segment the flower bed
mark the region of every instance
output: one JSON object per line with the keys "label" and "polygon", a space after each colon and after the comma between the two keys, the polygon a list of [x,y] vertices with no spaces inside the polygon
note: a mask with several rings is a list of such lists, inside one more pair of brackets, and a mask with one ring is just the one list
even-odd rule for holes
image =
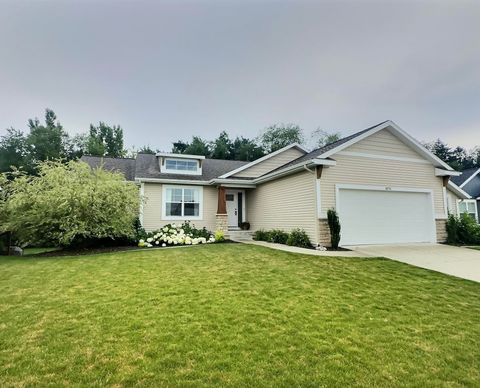
{"label": "flower bed", "polygon": [[156,247],[162,247],[180,245],[194,245],[212,243],[223,240],[223,235],[217,231],[214,235],[207,230],[206,228],[198,229],[186,222],[181,225],[171,224],[166,225],[157,231],[146,233],[144,235],[138,242],[138,246],[147,248]]}

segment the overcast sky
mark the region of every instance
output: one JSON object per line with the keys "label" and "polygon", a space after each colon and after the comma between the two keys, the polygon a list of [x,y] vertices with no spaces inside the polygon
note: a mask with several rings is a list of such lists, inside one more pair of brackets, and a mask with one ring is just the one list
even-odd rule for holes
{"label": "overcast sky", "polygon": [[307,133],[319,127],[329,131],[341,130],[344,135],[390,118],[419,140],[432,140],[439,137],[452,145],[480,146],[480,1],[335,1],[327,2],[267,1],[43,1],[0,1],[0,136],[10,126],[26,131],[28,117],[42,117],[45,107],[53,109],[69,133],[85,132],[91,122],[103,121],[123,126],[127,146],[148,144],[162,150],[170,150],[172,141],[198,135],[210,139],[225,129],[232,135],[255,136],[269,124],[282,122],[299,124]]}

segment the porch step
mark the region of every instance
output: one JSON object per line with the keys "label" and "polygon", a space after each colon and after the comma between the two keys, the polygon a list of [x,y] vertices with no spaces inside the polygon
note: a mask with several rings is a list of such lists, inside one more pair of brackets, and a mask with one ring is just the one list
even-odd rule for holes
{"label": "porch step", "polygon": [[234,241],[250,241],[254,239],[252,237],[253,233],[252,231],[240,230],[229,230],[228,233],[229,238]]}

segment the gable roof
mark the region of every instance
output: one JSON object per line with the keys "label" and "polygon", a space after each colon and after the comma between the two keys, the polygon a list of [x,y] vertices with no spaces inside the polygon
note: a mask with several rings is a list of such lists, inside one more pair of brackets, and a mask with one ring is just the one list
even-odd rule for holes
{"label": "gable roof", "polygon": [[227,178],[231,176],[249,168],[260,163],[292,148],[296,148],[302,152],[307,153],[307,151],[300,144],[296,143],[291,144],[286,146],[276,151],[270,153],[260,158],[246,164],[234,170],[227,172],[218,178]]}
{"label": "gable roof", "polygon": [[480,173],[480,169],[479,167],[475,167],[473,168],[467,169],[462,172],[462,175],[454,177],[452,177],[452,181],[457,185],[461,187],[463,187],[476,176]]}
{"label": "gable roof", "polygon": [[80,160],[87,163],[91,168],[96,168],[102,166],[106,170],[110,171],[119,172],[124,175],[126,180],[131,181],[135,180],[135,159],[129,158],[117,158],[103,157],[83,155]]}
{"label": "gable roof", "polygon": [[448,171],[453,171],[452,168],[427,149],[416,140],[405,132],[391,120],[387,120],[368,128],[314,150],[270,172],[269,173],[295,165],[304,162],[308,162],[314,159],[330,159],[332,155],[362,140],[367,137],[372,135],[384,129],[388,128],[400,138],[408,145],[426,158],[431,161],[433,165],[440,167]]}
{"label": "gable roof", "polygon": [[463,199],[468,199],[472,198],[470,194],[466,192],[461,188],[457,185],[450,179],[447,186],[449,190],[456,194],[459,197]]}

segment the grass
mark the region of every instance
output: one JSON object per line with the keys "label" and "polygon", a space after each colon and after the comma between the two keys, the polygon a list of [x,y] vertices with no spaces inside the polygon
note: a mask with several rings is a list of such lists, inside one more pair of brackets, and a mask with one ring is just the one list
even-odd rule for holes
{"label": "grass", "polygon": [[478,386],[480,378],[480,284],[459,279],[383,259],[346,259],[306,256],[246,245],[231,244],[148,251],[140,251],[77,257],[22,258],[0,257],[0,386],[52,385],[103,386],[186,386],[320,386],[386,386],[399,385],[422,386]]}

